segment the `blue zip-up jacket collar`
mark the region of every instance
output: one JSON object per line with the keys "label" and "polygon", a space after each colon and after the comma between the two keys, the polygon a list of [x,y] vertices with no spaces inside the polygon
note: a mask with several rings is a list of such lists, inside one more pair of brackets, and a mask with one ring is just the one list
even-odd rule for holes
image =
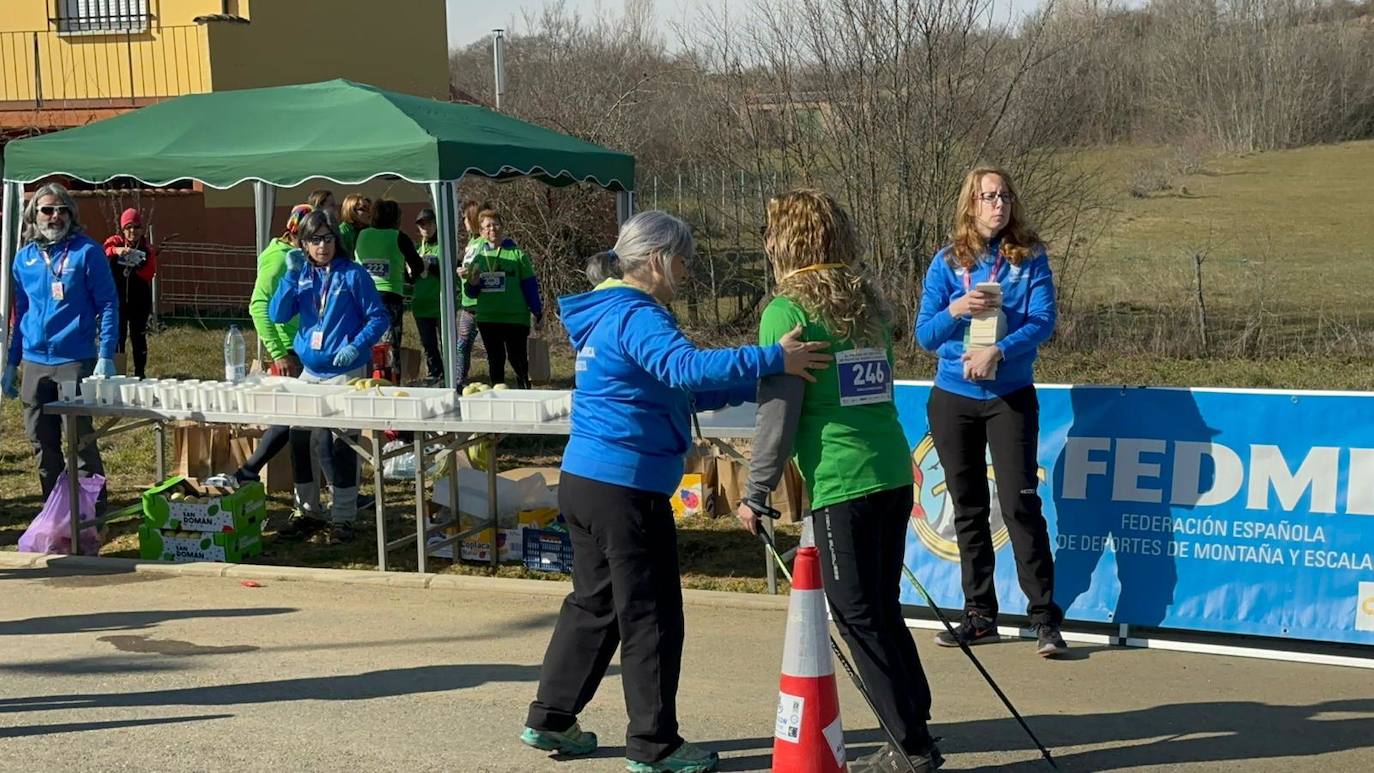
{"label": "blue zip-up jacket collar", "polygon": [[[299,314],[299,325],[292,347],[307,372],[314,376],[329,378],[353,371],[369,363],[372,348],[390,326],[390,318],[371,277],[362,266],[343,255],[334,258],[326,269],[309,264],[303,270],[289,270],[279,283],[269,306],[269,316],[274,323],[283,324]],[[345,368],[332,364],[336,355],[347,344],[358,349],[359,357]],[[322,331],[320,346],[311,346],[316,331]],[[320,313],[320,301],[323,293],[327,293],[322,317]]]}
{"label": "blue zip-up jacket collar", "polygon": [[[26,244],[15,256],[11,272],[15,282],[15,323],[9,345],[7,362],[17,365],[21,360],[46,365],[113,357],[116,349],[118,325],[118,297],[108,261],[101,246],[84,234],[74,234],[48,248],[51,267],[44,261],[42,252],[36,243]],[[61,299],[54,298],[53,286],[60,266]],[[99,322],[99,344],[97,349],[97,318]]]}
{"label": "blue zip-up jacket collar", "polygon": [[988,251],[972,268],[968,286],[973,289],[979,282],[998,281],[1002,284],[1003,310],[1007,320],[1006,335],[997,345],[1004,355],[997,367],[997,378],[987,381],[970,381],[964,377],[964,337],[969,328],[969,318],[953,318],[948,312],[951,302],[965,295],[964,268],[954,266],[951,247],[943,248],[933,259],[927,272],[914,335],[923,348],[939,355],[934,385],[950,392],[975,399],[990,399],[1010,394],[1033,383],[1033,365],[1040,345],[1053,334],[1057,315],[1053,279],[1047,255],[1042,249],[1016,267],[1004,260],[993,277],[1000,240],[994,240],[988,244]]}
{"label": "blue zip-up jacket collar", "polygon": [[613,280],[588,293],[560,298],[561,317],[577,354],[570,443],[565,449],[562,470],[578,476],[638,490],[673,494],[683,474],[683,461],[691,441],[691,411],[711,410],[755,399],[758,378],[784,372],[783,352],[779,345],[716,350],[698,349],[681,331],[671,313],[647,293]]}

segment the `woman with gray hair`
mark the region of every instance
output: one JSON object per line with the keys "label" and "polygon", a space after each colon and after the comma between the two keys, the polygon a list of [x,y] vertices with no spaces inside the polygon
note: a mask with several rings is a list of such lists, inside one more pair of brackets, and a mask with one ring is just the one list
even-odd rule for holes
{"label": "woman with gray hair", "polygon": [[[31,198],[22,215],[26,244],[16,254],[13,265],[15,315],[4,373],[0,378],[0,390],[11,399],[22,395],[26,431],[36,454],[43,497],[47,499],[64,469],[61,416],[43,414],[42,406],[58,399],[60,383],[78,381],[90,375],[115,376],[113,360],[119,330],[117,293],[103,247],[83,233],[72,197],[63,186],[53,183],[41,187]],[[94,442],[79,451],[79,469],[84,475],[104,474],[102,460]],[[77,417],[74,422],[78,437],[91,432],[90,417]],[[103,512],[106,492],[102,491],[97,510]],[[17,366],[23,362],[22,387]]]}
{"label": "woman with gray hair", "polygon": [[544,661],[536,700],[531,704],[521,741],[538,749],[583,755],[596,749],[596,735],[581,730],[576,717],[592,698],[618,645],[629,721],[626,743],[627,769],[633,773],[715,770],[719,755],[684,741],[678,732],[676,700],[684,633],[680,575],[670,497],[682,477],[693,413],[753,400],[759,378],[785,372],[810,380],[809,370],[825,368],[831,358],[818,351],[826,344],[801,342],[799,327],[771,346],[715,350],[699,349],[680,331],[670,308],[695,245],[685,222],[662,211],[637,214],[623,225],[614,249],[593,258],[587,271],[595,290],[560,299],[561,314],[576,353],[571,439],[565,450],[558,496],[575,551],[572,593],[566,598]]}

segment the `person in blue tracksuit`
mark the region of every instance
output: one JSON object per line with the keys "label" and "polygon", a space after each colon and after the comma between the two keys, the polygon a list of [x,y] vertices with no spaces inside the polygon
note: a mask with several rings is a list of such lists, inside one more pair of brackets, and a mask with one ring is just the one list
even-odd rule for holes
{"label": "person in blue tracksuit", "polygon": [[[62,185],[48,184],[36,191],[22,213],[26,244],[14,257],[12,273],[14,281],[14,325],[0,387],[7,398],[23,397],[25,428],[35,452],[44,500],[50,495],[65,467],[62,446],[62,417],[42,413],[43,405],[58,400],[60,382],[77,382],[90,375],[115,376],[113,358],[119,337],[118,296],[104,248],[83,232],[74,200]],[[78,451],[79,473],[104,475],[102,459],[94,442]],[[90,417],[77,417],[73,423],[78,437],[91,433]],[[103,489],[96,510],[103,512],[107,495]],[[19,365],[23,364],[21,385]]]}
{"label": "person in blue tracksuit", "polygon": [[719,755],[684,741],[678,733],[676,699],[684,631],[680,577],[670,497],[682,478],[693,413],[753,400],[759,378],[785,372],[811,379],[809,370],[825,367],[831,357],[819,352],[825,343],[802,343],[800,326],[774,346],[716,350],[698,349],[680,330],[669,308],[693,250],[691,230],[684,222],[666,213],[650,210],[625,222],[613,251],[595,256],[587,272],[596,289],[560,299],[561,315],[576,353],[571,437],[564,454],[558,501],[574,545],[573,590],[565,601],[545,658],[536,700],[530,705],[522,741],[535,748],[583,755],[596,749],[596,735],[580,730],[578,715],[594,694],[618,645],[629,721],[625,746],[629,771],[713,771]]}
{"label": "person in blue tracksuit", "polygon": [[[344,250],[336,222],[325,210],[314,210],[299,221],[297,233],[301,247],[287,252],[287,272],[280,282],[268,308],[271,321],[282,325],[299,315],[299,325],[291,346],[304,368],[300,379],[309,383],[342,383],[365,376],[371,350],[390,326],[390,317],[370,274]],[[353,538],[357,512],[357,460],[351,448],[329,430],[292,431],[292,442],[296,447],[312,442],[332,491],[330,523],[311,514],[321,512],[318,503],[307,503],[281,533],[285,536],[306,536],[330,525],[329,541],[346,542]]]}
{"label": "person in blue tracksuit", "polygon": [[[998,504],[1013,546],[1021,588],[1029,600],[1028,615],[1037,632],[1037,653],[1052,658],[1067,651],[1059,629],[1064,614],[1055,602],[1053,557],[1040,497],[1037,456],[1039,413],[1032,372],[1038,346],[1051,336],[1056,322],[1055,292],[1046,248],[1027,220],[1009,174],[999,169],[981,166],[967,174],[957,201],[952,243],[937,254],[927,273],[914,334],[922,347],[938,355],[937,373],[928,405],[929,426],[953,504],[965,599],[965,619],[952,636],[942,631],[935,640],[944,647],[995,640],[998,608],[994,582],[995,551],[986,457],[991,452]],[[985,282],[999,285],[978,290]]]}

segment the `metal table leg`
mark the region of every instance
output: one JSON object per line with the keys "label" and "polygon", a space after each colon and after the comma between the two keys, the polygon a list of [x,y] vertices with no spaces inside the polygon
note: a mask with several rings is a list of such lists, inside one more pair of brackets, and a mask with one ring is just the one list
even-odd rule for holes
{"label": "metal table leg", "polygon": [[382,435],[380,431],[374,430],[369,432],[372,441],[374,497],[374,501],[377,535],[378,571],[387,571],[387,548],[384,499],[383,463],[383,454]]}
{"label": "metal table leg", "polygon": [[493,570],[499,568],[499,528],[497,494],[497,447],[500,437],[492,434],[490,441],[490,456],[488,462],[487,478],[488,488],[488,513],[492,537],[490,562]]}
{"label": "metal table leg", "polygon": [[415,491],[416,501],[415,505],[417,536],[417,566],[420,573],[426,572],[426,562],[428,550],[428,520],[426,516],[424,440],[424,432],[416,432],[414,442],[414,455],[416,460]]}
{"label": "metal table leg", "polygon": [[155,451],[157,478],[157,484],[165,481],[167,477],[166,470],[165,441],[165,423],[159,420],[155,426]]}
{"label": "metal table leg", "polygon": [[66,448],[66,468],[71,526],[71,554],[81,556],[81,547],[79,539],[80,527],[80,509],[78,471],[79,442],[76,434],[77,416],[65,414],[62,417],[62,426]]}

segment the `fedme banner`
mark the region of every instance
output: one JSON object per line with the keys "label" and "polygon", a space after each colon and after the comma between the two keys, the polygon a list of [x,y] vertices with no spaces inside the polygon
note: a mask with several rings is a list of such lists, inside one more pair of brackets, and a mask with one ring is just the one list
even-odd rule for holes
{"label": "fedme banner", "polygon": [[[1374,394],[1116,387],[1041,386],[1039,452],[1040,492],[1055,553],[1055,598],[1073,620],[1374,645]],[[960,609],[963,604],[953,510],[928,430],[926,408],[930,385],[899,382],[894,395],[910,445],[917,484],[906,561],[942,607]],[[1026,601],[1018,586],[1012,551],[989,467],[998,600],[1004,613],[1024,613]],[[902,602],[924,605],[916,591],[904,582]]]}

